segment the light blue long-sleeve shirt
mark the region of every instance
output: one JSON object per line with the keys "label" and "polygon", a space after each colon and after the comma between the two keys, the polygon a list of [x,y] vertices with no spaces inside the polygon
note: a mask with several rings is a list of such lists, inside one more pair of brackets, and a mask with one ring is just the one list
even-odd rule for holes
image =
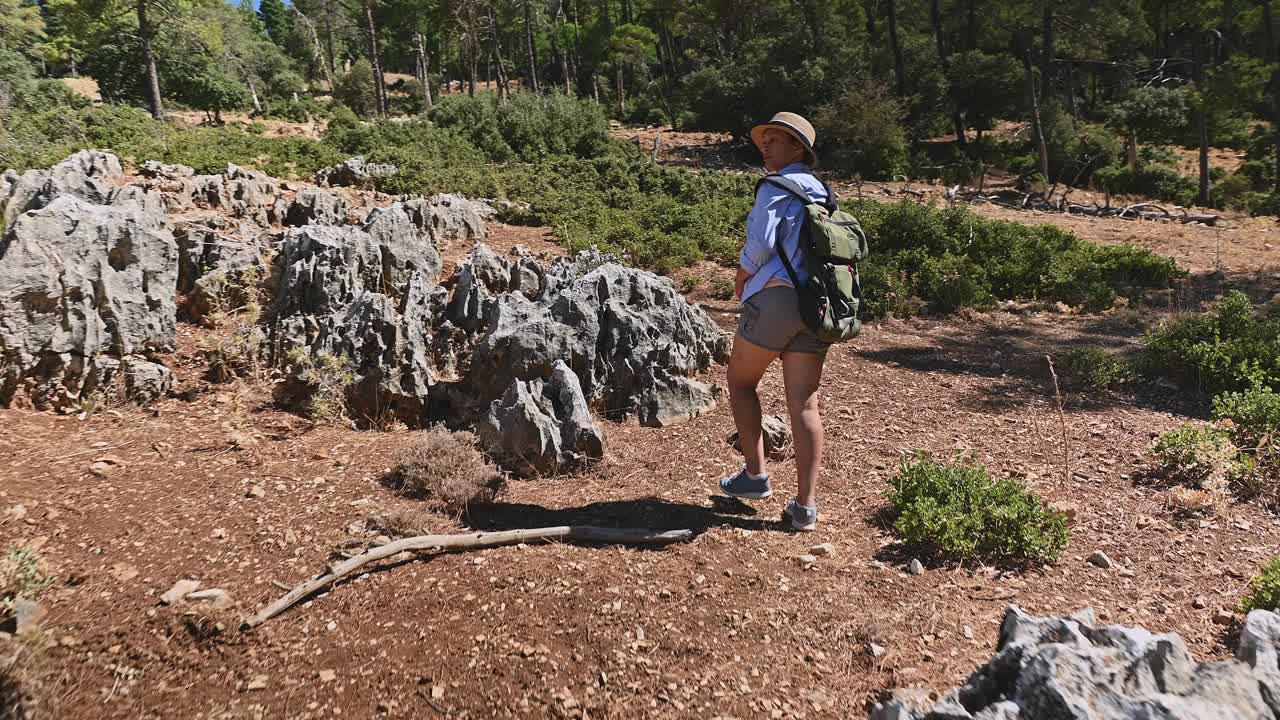
{"label": "light blue long-sleeve shirt", "polygon": [[[808,275],[804,268],[804,251],[799,246],[799,236],[804,203],[786,190],[770,183],[763,183],[758,191],[754,206],[747,219],[746,241],[740,256],[740,266],[751,275],[744,288],[741,301],[745,302],[750,296],[765,288],[771,279],[777,278],[789,286],[793,284],[778,254],[780,248],[785,249],[800,282],[806,282]],[[814,201],[823,202],[827,200],[826,188],[811,173],[811,168],[801,163],[794,163],[782,169],[780,173],[801,186]]]}

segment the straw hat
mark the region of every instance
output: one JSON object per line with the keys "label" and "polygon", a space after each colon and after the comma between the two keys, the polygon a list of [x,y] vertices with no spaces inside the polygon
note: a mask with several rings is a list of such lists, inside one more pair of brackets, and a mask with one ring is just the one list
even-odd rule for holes
{"label": "straw hat", "polygon": [[751,131],[751,138],[757,147],[762,148],[764,132],[769,129],[779,129],[795,138],[804,148],[810,157],[810,166],[816,166],[818,161],[814,146],[816,139],[816,134],[810,122],[798,114],[787,112],[779,112],[767,123],[755,126]]}

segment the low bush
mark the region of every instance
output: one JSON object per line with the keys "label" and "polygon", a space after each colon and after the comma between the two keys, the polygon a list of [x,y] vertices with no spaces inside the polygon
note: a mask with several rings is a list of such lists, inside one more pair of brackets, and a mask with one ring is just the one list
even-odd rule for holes
{"label": "low bush", "polygon": [[289,368],[306,387],[303,409],[309,418],[322,423],[339,423],[347,419],[347,393],[356,380],[355,370],[349,358],[336,356],[328,352],[320,352],[313,357],[302,347],[296,347],[288,353]]}
{"label": "low bush", "polygon": [[17,599],[38,600],[40,596],[52,583],[52,579],[40,554],[29,547],[20,545],[10,545],[0,559],[0,619],[11,616]]}
{"label": "low bush", "polygon": [[1215,426],[1187,425],[1163,434],[1157,439],[1152,449],[1162,475],[1172,481],[1198,489],[1224,493],[1232,481],[1238,479],[1246,469],[1242,464],[1239,450],[1233,442],[1229,431]]}
{"label": "low bush", "polygon": [[1058,359],[1058,367],[1068,385],[1096,390],[1113,390],[1132,383],[1136,378],[1136,373],[1128,363],[1115,359],[1099,348],[1075,348],[1061,354]]}
{"label": "low bush", "polygon": [[1263,505],[1272,508],[1280,507],[1280,395],[1269,389],[1224,393],[1214,398],[1214,416],[1229,428],[1235,443],[1242,450],[1240,460],[1242,467],[1238,482],[1241,495],[1258,498]]}
{"label": "low bush", "polygon": [[1161,325],[1146,336],[1139,369],[1146,375],[1166,377],[1184,387],[1212,394],[1253,389],[1280,390],[1280,318],[1265,318],[1257,312],[1247,295],[1233,290],[1207,312],[1186,315]]}
{"label": "low bush", "polygon": [[1280,434],[1280,394],[1267,388],[1219,394],[1213,401],[1214,417],[1219,420],[1229,420],[1238,430],[1254,439]]}
{"label": "low bush", "polygon": [[1065,516],[1048,509],[1041,500],[1016,481],[991,479],[985,467],[969,461],[948,464],[940,463],[926,456],[919,456],[904,463],[892,482],[891,502],[898,513],[895,528],[906,542],[934,549],[950,558],[960,560],[976,559],[1013,560],[1041,563],[1055,561],[1067,546],[1069,533]]}
{"label": "low bush", "polygon": [[553,155],[569,155],[588,159],[604,154],[609,143],[607,119],[601,106],[589,101],[558,94],[542,95],[520,92],[501,102],[492,93],[477,96],[455,95],[441,97],[428,116],[437,126],[454,129],[495,162],[518,160],[535,162]]}
{"label": "low bush", "polygon": [[475,438],[467,433],[451,432],[441,429],[429,429],[416,434],[414,443],[400,452],[388,479],[394,487],[411,496],[429,499],[448,512],[460,512],[473,503],[492,501],[503,484],[503,475],[490,465],[476,447]]}
{"label": "low bush", "polygon": [[1242,611],[1247,612],[1257,609],[1273,611],[1280,611],[1280,557],[1276,557],[1264,566],[1260,574],[1251,581],[1249,593],[1242,602],[1241,607]]}
{"label": "low bush", "polygon": [[1175,203],[1179,205],[1188,206],[1196,204],[1199,194],[1199,186],[1197,178],[1180,174],[1175,168],[1162,165],[1140,165],[1136,171],[1124,165],[1112,165],[1098,171],[1094,176],[1093,181],[1096,186],[1113,194],[1128,195],[1136,195]]}

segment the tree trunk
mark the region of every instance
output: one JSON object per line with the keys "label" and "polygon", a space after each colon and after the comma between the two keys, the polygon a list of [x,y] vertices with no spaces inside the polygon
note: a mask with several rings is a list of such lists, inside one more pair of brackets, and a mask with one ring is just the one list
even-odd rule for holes
{"label": "tree trunk", "polygon": [[1205,58],[1208,54],[1203,31],[1196,41],[1196,61],[1194,67],[1194,81],[1202,97],[1195,112],[1199,139],[1199,204],[1205,208],[1211,205],[1211,188],[1209,160],[1209,142],[1208,113],[1206,108],[1208,89],[1205,85]]}
{"label": "tree trunk", "polygon": [[977,29],[976,8],[977,0],[969,0],[967,7],[966,40],[966,50],[977,50]]}
{"label": "tree trunk", "polygon": [[154,29],[147,16],[147,0],[137,0],[136,11],[142,48],[143,62],[143,71],[145,76],[150,115],[156,120],[163,120],[163,109],[158,78],[158,73],[152,43],[154,35]]}
{"label": "tree trunk", "polygon": [[256,91],[255,84],[249,79],[246,83],[250,91],[252,104],[255,113],[261,113],[262,109],[259,97]]}
{"label": "tree trunk", "polygon": [[525,30],[526,41],[528,53],[529,69],[529,81],[530,87],[535,94],[539,92],[536,51],[533,34],[531,13],[529,0],[524,0]]}
{"label": "tree trunk", "polygon": [[492,47],[498,69],[497,78],[497,94],[500,101],[510,98],[510,90],[505,70],[505,63],[502,53],[500,33],[493,7],[490,4],[490,20]]}
{"label": "tree trunk", "polygon": [[332,57],[329,58],[329,64],[326,63],[320,40],[313,22],[294,5],[292,7],[297,16],[308,30],[313,45],[313,60],[318,66],[331,91],[334,85],[334,78],[332,72]]}
{"label": "tree trunk", "polygon": [[330,90],[332,90],[333,82],[337,75],[336,56],[333,26],[332,9],[332,5],[326,2],[322,16],[323,22],[325,54],[328,68],[328,78],[330,85]]}
{"label": "tree trunk", "polygon": [[[940,0],[931,0],[931,20],[935,37],[940,63],[945,74],[949,69],[949,54],[945,43]],[[958,144],[962,146],[967,145],[966,128],[959,110],[953,109],[952,114],[952,121]]]}
{"label": "tree trunk", "polygon": [[893,55],[897,94],[901,98],[905,98],[907,94],[906,90],[905,67],[903,54],[899,39],[896,10],[896,0],[887,0],[887,17],[890,47]]}
{"label": "tree trunk", "polygon": [[422,87],[424,112],[429,112],[433,106],[433,99],[429,76],[430,72],[429,65],[429,60],[425,51],[424,36],[419,32],[413,32],[415,59],[415,76]]}
{"label": "tree trunk", "polygon": [[1074,67],[1074,62],[1068,61],[1065,64],[1066,73],[1065,82],[1065,98],[1068,110],[1074,120],[1078,120],[1079,118],[1075,95],[1076,88],[1075,84]]}
{"label": "tree trunk", "polygon": [[1043,17],[1043,43],[1041,63],[1041,87],[1040,96],[1042,101],[1046,101],[1054,95],[1053,81],[1054,77],[1053,65],[1055,50],[1053,3],[1045,2]]}
{"label": "tree trunk", "polygon": [[1039,157],[1039,169],[1045,181],[1049,182],[1049,164],[1048,153],[1041,122],[1039,102],[1032,68],[1030,42],[1024,44],[1023,58],[1024,72],[1024,80],[1031,112],[1033,136],[1036,143]]}
{"label": "tree trunk", "polygon": [[388,111],[385,84],[380,57],[376,26],[373,13],[372,0],[363,0],[363,9],[370,61],[373,71],[373,81],[375,85],[375,94],[376,112],[378,116],[385,117]]}
{"label": "tree trunk", "polygon": [[1128,165],[1131,171],[1136,173],[1138,166],[1138,139],[1136,131],[1131,129],[1126,139],[1126,156]]}
{"label": "tree trunk", "polygon": [[625,95],[623,77],[623,71],[620,65],[616,70],[618,103],[618,110],[620,118],[625,116]]}

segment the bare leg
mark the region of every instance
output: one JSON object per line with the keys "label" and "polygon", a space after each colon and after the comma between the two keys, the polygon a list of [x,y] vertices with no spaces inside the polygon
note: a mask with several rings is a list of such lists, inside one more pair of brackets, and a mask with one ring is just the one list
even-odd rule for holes
{"label": "bare leg", "polygon": [[784,384],[794,438],[798,479],[797,501],[801,504],[811,507],[815,505],[817,484],[823,454],[824,436],[819,410],[818,390],[821,378],[825,354],[786,352],[781,355],[783,366]]}
{"label": "bare leg", "polygon": [[757,387],[765,371],[779,353],[757,346],[736,334],[727,371],[727,381],[731,406],[748,472],[754,475],[761,475],[766,472],[762,431],[762,411],[757,391]]}

